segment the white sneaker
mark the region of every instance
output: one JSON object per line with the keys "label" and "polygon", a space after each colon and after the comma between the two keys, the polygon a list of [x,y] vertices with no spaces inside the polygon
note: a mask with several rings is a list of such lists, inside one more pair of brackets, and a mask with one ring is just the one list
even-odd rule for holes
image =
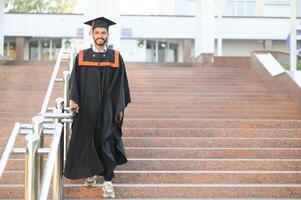
{"label": "white sneaker", "polygon": [[113,198],[115,197],[113,186],[111,181],[104,181],[103,188],[103,197],[106,198],[108,197]]}
{"label": "white sneaker", "polygon": [[88,187],[92,187],[96,186],[96,180],[97,176],[96,175],[91,177],[90,177],[85,180],[85,186]]}

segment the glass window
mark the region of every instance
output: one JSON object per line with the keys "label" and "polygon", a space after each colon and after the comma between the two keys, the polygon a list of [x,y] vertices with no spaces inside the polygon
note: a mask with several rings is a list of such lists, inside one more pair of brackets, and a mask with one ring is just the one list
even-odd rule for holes
{"label": "glass window", "polygon": [[16,60],[16,42],[12,41],[5,41],[4,44],[4,55],[9,57],[13,60]]}
{"label": "glass window", "polygon": [[29,59],[32,60],[38,60],[38,52],[39,54],[38,50],[39,52],[38,46],[38,42],[37,40],[35,41],[30,41],[29,44]]}
{"label": "glass window", "polygon": [[235,2],[231,1],[227,1],[226,8],[226,14],[229,16],[235,16]]}
{"label": "glass window", "polygon": [[8,43],[6,41],[4,44],[4,56],[8,56],[8,53],[7,49]]}
{"label": "glass window", "polygon": [[255,16],[256,14],[256,9],[255,2],[250,2],[246,5],[247,7],[246,12],[247,14],[245,15],[250,16]]}
{"label": "glass window", "polygon": [[264,12],[265,16],[278,17],[288,17],[290,14],[290,2],[287,0],[267,0],[265,1]]}
{"label": "glass window", "polygon": [[41,59],[44,60],[49,60],[50,56],[49,58],[50,51],[49,46],[50,48],[50,43],[49,39],[45,38],[46,39],[42,39],[41,42],[42,46],[41,51]]}
{"label": "glass window", "polygon": [[245,6],[246,2],[236,2],[236,16],[245,16],[246,15],[245,12]]}
{"label": "glass window", "polygon": [[62,45],[62,43],[61,39],[52,39],[53,44],[52,47],[52,59],[55,60],[56,60],[59,53],[59,51]]}
{"label": "glass window", "polygon": [[256,12],[255,0],[227,0],[226,5],[226,15],[231,16],[255,16]]}
{"label": "glass window", "polygon": [[16,60],[16,42],[10,42],[9,45],[9,54],[10,58],[13,58],[11,59]]}
{"label": "glass window", "polygon": [[156,62],[156,42],[154,41],[149,41],[149,40],[145,43],[147,43],[146,48],[147,48],[146,51],[146,61],[149,62]]}
{"label": "glass window", "polygon": [[170,43],[169,46],[167,58],[167,62],[178,62],[178,44]]}
{"label": "glass window", "polygon": [[165,62],[166,60],[166,55],[167,43],[165,42],[161,42],[161,40],[158,44],[158,62]]}

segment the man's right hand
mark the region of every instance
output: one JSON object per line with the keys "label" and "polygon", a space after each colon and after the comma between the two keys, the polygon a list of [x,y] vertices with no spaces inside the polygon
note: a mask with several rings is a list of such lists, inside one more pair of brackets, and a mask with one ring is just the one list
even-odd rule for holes
{"label": "man's right hand", "polygon": [[71,112],[74,112],[79,113],[79,107],[77,103],[75,101],[71,100],[70,101],[70,106]]}

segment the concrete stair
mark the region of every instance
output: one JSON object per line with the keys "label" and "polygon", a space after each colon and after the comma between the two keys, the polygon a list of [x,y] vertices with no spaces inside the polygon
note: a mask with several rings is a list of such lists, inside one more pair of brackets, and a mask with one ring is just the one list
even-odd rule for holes
{"label": "concrete stair", "polygon": [[[132,101],[125,113],[124,132],[123,138],[129,160],[127,164],[117,167],[114,181],[117,198],[171,198],[215,198],[219,199],[232,198],[236,199],[249,198],[262,199],[266,198],[285,199],[301,198],[301,110],[287,95],[272,92],[266,87],[253,70],[246,66],[231,66],[231,60],[229,60],[226,67],[219,65],[211,67],[183,64],[128,63],[127,70],[131,89]],[[2,152],[14,122],[30,123],[32,116],[39,112],[52,71],[53,63],[34,64],[10,63],[10,65],[0,65],[0,92],[4,98],[0,99],[0,152]],[[9,160],[6,171],[0,181],[0,199],[24,199],[24,155],[14,154]],[[92,188],[83,187],[84,180],[72,180],[64,179],[64,199],[99,199],[102,195],[101,185],[103,180],[99,176],[97,186]],[[55,98],[62,95],[62,84],[58,83],[52,96],[52,106]],[[16,147],[24,147],[24,136],[17,136]],[[46,136],[45,145],[49,146],[52,136]]]}

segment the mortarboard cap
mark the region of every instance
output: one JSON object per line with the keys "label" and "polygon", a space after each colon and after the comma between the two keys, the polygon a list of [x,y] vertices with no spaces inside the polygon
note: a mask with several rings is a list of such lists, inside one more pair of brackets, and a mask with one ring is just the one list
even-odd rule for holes
{"label": "mortarboard cap", "polygon": [[96,18],[88,21],[83,24],[89,25],[93,28],[92,29],[96,27],[102,27],[109,28],[109,26],[116,24],[116,23],[104,17],[98,17],[100,18]]}

